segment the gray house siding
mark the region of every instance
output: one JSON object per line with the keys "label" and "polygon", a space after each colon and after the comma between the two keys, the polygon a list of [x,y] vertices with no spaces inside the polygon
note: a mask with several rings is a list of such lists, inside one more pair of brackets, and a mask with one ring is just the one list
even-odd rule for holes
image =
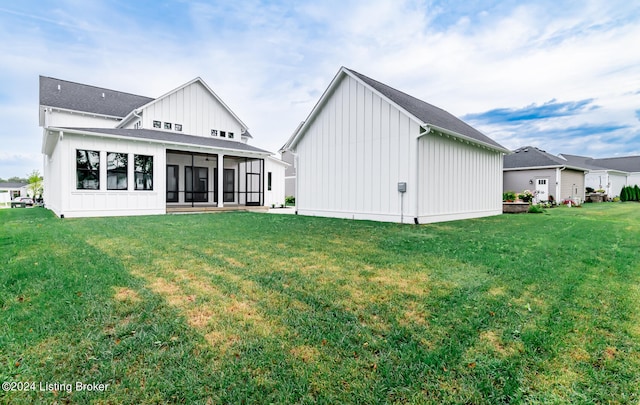
{"label": "gray house siding", "polygon": [[549,181],[549,192],[553,195],[555,192],[555,183],[556,169],[538,169],[534,170],[527,170],[505,171],[503,178],[503,191],[513,191],[517,193],[521,193],[525,190],[529,190],[534,191],[536,187],[535,180],[541,178],[547,178]]}

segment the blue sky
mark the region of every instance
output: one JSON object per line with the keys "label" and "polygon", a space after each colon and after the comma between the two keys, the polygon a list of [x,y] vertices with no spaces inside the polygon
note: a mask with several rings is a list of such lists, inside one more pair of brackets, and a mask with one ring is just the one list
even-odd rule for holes
{"label": "blue sky", "polygon": [[341,65],[348,67],[455,114],[511,150],[528,144],[551,152],[603,157],[640,154],[640,4],[632,1],[547,1],[543,0],[433,1],[408,0],[240,1],[26,0],[0,3],[0,13],[0,177],[23,176],[41,167],[41,130],[38,126],[38,75],[44,75],[154,97],[159,96],[200,75],[249,127],[256,146],[276,151],[308,114]]}

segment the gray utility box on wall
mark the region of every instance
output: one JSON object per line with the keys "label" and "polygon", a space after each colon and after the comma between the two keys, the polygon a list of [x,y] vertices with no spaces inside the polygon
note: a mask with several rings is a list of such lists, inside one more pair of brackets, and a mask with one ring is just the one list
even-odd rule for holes
{"label": "gray utility box on wall", "polygon": [[407,192],[406,191],[406,182],[399,182],[398,185],[398,192],[403,193]]}

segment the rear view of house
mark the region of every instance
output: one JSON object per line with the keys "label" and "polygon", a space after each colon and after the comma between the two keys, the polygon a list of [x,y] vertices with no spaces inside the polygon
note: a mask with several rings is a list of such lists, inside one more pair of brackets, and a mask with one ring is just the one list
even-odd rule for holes
{"label": "rear view of house", "polygon": [[284,165],[274,161],[271,153],[247,144],[252,137],[244,123],[213,91],[202,79],[197,78],[155,99],[113,90],[42,76],[40,80],[40,125],[43,129],[42,152],[45,156],[44,163],[45,205],[62,217],[162,214],[178,210],[232,207],[261,206],[284,203]]}
{"label": "rear view of house", "polygon": [[339,71],[312,111],[287,144],[288,149],[296,155],[296,205],[298,214],[409,223],[425,223],[497,215],[502,212],[502,157],[508,150],[448,112],[347,68],[342,67]]}

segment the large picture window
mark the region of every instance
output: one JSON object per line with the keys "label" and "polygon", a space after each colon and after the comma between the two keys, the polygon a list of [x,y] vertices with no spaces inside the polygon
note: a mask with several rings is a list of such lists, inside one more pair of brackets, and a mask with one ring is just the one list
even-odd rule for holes
{"label": "large picture window", "polygon": [[98,151],[82,150],[76,150],[76,165],[77,185],[77,189],[83,189],[98,190],[100,186],[99,183],[100,177],[99,173],[100,159],[100,154]]}
{"label": "large picture window", "polygon": [[135,167],[135,190],[153,190],[153,156],[139,155],[134,155]]}
{"label": "large picture window", "polygon": [[107,152],[107,190],[128,190],[128,181],[127,177],[128,169],[128,155],[124,153]]}

